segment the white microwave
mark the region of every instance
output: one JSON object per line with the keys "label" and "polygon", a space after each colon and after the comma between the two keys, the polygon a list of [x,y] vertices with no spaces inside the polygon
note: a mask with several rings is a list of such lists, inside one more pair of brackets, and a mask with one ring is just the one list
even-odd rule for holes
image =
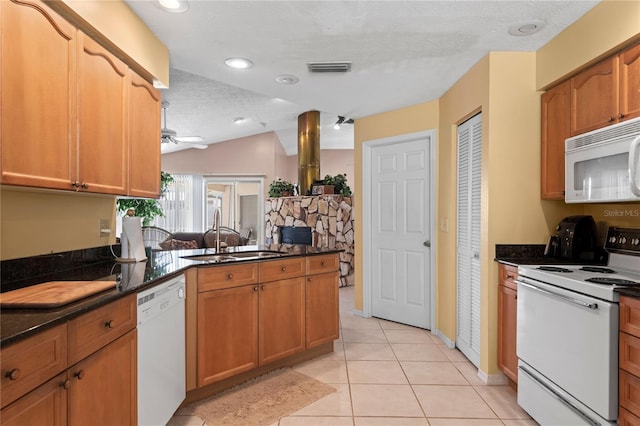
{"label": "white microwave", "polygon": [[635,118],[630,120],[612,125],[567,139],[565,143],[565,203],[575,203],[623,202],[640,201],[640,118]]}

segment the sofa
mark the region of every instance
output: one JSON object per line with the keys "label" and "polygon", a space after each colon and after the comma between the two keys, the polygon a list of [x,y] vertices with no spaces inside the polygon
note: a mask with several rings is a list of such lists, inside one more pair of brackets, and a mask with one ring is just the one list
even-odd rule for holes
{"label": "sofa", "polygon": [[[179,232],[171,233],[158,227],[143,227],[143,237],[145,241],[145,245],[149,245],[152,249],[167,250],[210,248],[215,248],[216,244],[216,231],[212,230],[208,230],[204,232]],[[220,227],[220,241],[228,246],[238,246],[247,245],[249,240],[233,229],[226,227]]]}

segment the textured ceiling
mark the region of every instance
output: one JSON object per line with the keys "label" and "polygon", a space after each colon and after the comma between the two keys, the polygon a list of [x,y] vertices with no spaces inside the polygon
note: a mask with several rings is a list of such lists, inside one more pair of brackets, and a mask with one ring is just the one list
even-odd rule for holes
{"label": "textured ceiling", "polygon": [[[590,0],[553,1],[457,1],[380,1],[364,0],[342,1],[190,1],[188,11],[178,14],[165,12],[152,0],[125,1],[170,50],[171,71],[169,89],[163,90],[163,98],[170,102],[167,112],[167,127],[176,130],[179,136],[201,135],[208,144],[275,130],[287,153],[292,156],[297,150],[297,115],[313,109],[321,111],[321,149],[353,148],[353,126],[348,125],[339,130],[331,129],[338,115],[356,119],[365,116],[437,99],[489,51],[536,51],[598,3]],[[340,74],[310,74],[305,64],[314,61],[352,61],[352,71]],[[543,21],[547,25],[536,34],[516,37],[507,32],[512,25]],[[237,56],[252,59],[254,67],[244,70],[233,70],[224,65],[224,59]],[[274,78],[282,74],[291,74],[300,78],[297,84],[288,86],[277,83]],[[232,123],[236,117],[246,117],[247,121],[240,124]]]}

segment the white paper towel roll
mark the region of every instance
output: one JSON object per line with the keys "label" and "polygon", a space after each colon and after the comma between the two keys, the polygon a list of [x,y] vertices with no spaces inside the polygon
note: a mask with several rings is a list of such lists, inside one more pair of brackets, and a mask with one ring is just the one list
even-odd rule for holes
{"label": "white paper towel roll", "polygon": [[147,259],[145,251],[141,227],[141,218],[137,217],[125,216],[122,220],[122,233],[121,237],[122,255],[121,261],[126,262],[136,262],[143,261]]}

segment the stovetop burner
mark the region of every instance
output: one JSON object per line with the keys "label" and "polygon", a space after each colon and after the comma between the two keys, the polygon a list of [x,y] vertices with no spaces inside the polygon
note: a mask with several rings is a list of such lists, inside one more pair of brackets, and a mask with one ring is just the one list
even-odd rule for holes
{"label": "stovetop burner", "polygon": [[620,278],[598,277],[592,277],[594,278],[589,278],[584,281],[586,281],[598,284],[612,285],[623,286],[640,286],[640,282]]}
{"label": "stovetop burner", "polygon": [[590,272],[609,273],[607,274],[616,272],[612,269],[604,267],[590,266],[585,266],[580,268],[580,270]]}
{"label": "stovetop burner", "polygon": [[550,272],[554,272],[569,273],[574,272],[571,270],[566,268],[554,266],[539,266],[537,269]]}

